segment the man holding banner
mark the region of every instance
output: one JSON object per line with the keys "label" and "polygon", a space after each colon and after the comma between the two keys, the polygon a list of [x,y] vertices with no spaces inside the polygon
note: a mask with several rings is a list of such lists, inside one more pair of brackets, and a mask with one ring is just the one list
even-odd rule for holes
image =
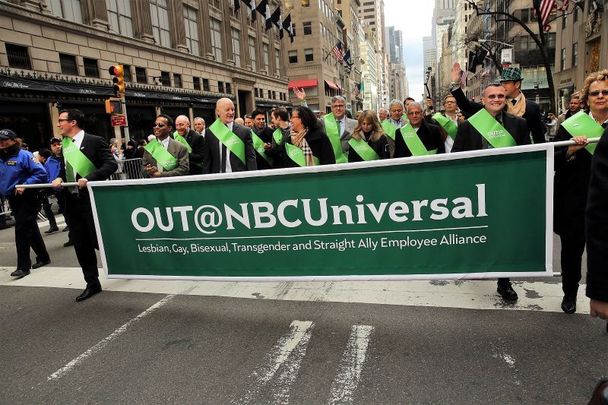
{"label": "man holding banner", "polygon": [[459,108],[453,95],[448,95],[443,98],[444,113],[435,113],[432,117],[444,130],[447,135],[444,141],[445,151],[447,153],[451,152],[456,135],[459,122],[457,112]]}
{"label": "man holding banner", "polygon": [[150,137],[148,144],[144,148],[143,163],[145,172],[151,177],[166,177],[181,176],[189,174],[189,162],[188,149],[181,143],[171,138],[170,136],[173,130],[173,120],[167,115],[162,114],[156,117],[154,128],[154,137]]}
{"label": "man holding banner", "polygon": [[407,116],[410,121],[400,128],[396,130],[395,137],[395,150],[394,157],[424,156],[429,154],[444,153],[445,149],[440,129],[435,125],[425,122],[421,104],[415,102],[409,104],[407,108]]}
{"label": "man holding banner", "polygon": [[[519,145],[530,144],[529,129],[524,119],[505,112],[506,94],[504,87],[500,84],[494,83],[489,85],[484,89],[482,98],[483,108],[458,126],[457,133],[452,150],[454,152],[515,146]],[[518,298],[508,278],[500,278],[498,282],[497,291],[506,302],[515,302]]]}
{"label": "man holding banner", "polygon": [[256,155],[253,145],[251,131],[249,128],[234,123],[235,113],[234,103],[228,98],[220,98],[216,104],[216,112],[217,118],[215,122],[207,128],[205,137],[207,145],[204,161],[204,173],[226,173],[242,171],[257,170]]}
{"label": "man holding banner", "polygon": [[336,163],[344,163],[348,162],[349,141],[355,128],[357,121],[346,116],[346,102],[343,96],[334,96],[331,100],[331,107],[332,113],[325,115],[322,120],[326,134],[330,141],[334,152]]}
{"label": "man holding banner", "polygon": [[563,297],[561,308],[566,313],[571,314],[576,311],[576,300],[581,274],[582,257],[585,246],[585,210],[592,158],[596,149],[597,144],[588,144],[586,139],[600,137],[608,125],[608,71],[596,72],[587,77],[582,92],[582,98],[589,107],[589,112],[579,111],[565,120],[557,131],[555,141],[574,140],[577,144],[555,149],[554,223],[554,230],[561,238],[561,266]]}
{"label": "man holding banner", "polygon": [[[176,131],[174,133],[174,139],[182,144],[188,150],[189,170],[189,175],[203,174],[203,164],[204,150],[206,146],[204,136],[197,131],[192,129],[191,130],[189,118],[183,114],[175,118]],[[202,131],[204,131],[204,122],[203,127]]]}
{"label": "man holding banner", "polygon": [[74,243],[75,252],[83,272],[86,283],[86,289],[76,298],[77,302],[85,300],[100,292],[101,286],[98,276],[97,259],[95,250],[98,246],[87,182],[92,181],[107,180],[117,169],[117,164],[105,139],[85,132],[82,128],[84,124],[84,115],[80,110],[74,109],[60,111],[57,125],[63,137],[62,146],[64,160],[61,169],[59,178],[54,179],[52,183],[54,187],[60,187],[64,181],[78,183],[77,188],[69,188],[62,194],[65,199],[65,214],[69,219],[71,237]]}

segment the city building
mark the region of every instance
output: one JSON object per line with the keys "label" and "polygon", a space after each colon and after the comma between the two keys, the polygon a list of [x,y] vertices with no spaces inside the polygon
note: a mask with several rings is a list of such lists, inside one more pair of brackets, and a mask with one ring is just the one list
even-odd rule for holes
{"label": "city building", "polygon": [[407,80],[404,55],[402,33],[400,30],[395,30],[395,27],[391,26],[386,28],[386,39],[385,41],[387,54],[389,58],[389,100],[397,99],[402,100],[409,95],[409,88]]}
{"label": "city building", "polygon": [[381,106],[385,106],[389,103],[390,75],[390,68],[389,59],[385,49],[385,27],[384,4],[384,0],[363,0],[359,9],[359,17],[363,26],[364,30],[369,30],[368,38],[375,41],[374,47],[377,53],[376,59],[377,63],[378,84],[379,102]]}
{"label": "city building", "polygon": [[[82,110],[90,120],[85,129],[108,138],[114,135],[103,101],[114,93],[108,67],[118,64],[124,65],[129,136],[133,139],[145,138],[151,131],[156,114],[203,116],[208,124],[213,123],[215,102],[223,96],[234,99],[238,115],[242,116],[256,108],[268,109],[277,105],[289,106],[286,71],[282,62],[286,57],[283,44],[290,41],[288,35],[281,41],[276,27],[265,30],[263,18],[258,14],[256,21],[252,21],[251,14],[245,5],[236,12],[232,1],[214,0],[0,0],[0,127],[14,129],[34,148],[46,145],[56,130],[56,122],[60,108],[76,107]],[[279,3],[271,0],[270,6],[273,10]]]}

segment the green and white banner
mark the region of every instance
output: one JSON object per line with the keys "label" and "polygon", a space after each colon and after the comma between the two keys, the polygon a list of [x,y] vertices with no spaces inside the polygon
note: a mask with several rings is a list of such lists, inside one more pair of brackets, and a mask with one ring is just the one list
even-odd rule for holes
{"label": "green and white banner", "polygon": [[386,279],[447,279],[540,276],[552,276],[552,214],[553,146],[542,144],[489,150],[335,165],[161,179],[89,182],[103,264],[109,278],[190,279]]}

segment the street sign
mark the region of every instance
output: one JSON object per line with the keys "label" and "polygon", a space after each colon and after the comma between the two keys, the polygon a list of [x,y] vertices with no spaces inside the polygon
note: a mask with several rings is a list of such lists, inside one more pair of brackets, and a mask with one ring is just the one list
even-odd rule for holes
{"label": "street sign", "polygon": [[513,49],[511,48],[501,49],[501,64],[505,65],[506,64],[512,64],[513,62]]}
{"label": "street sign", "polygon": [[126,126],[126,115],[122,114],[112,114],[111,117],[111,122],[112,126],[116,127],[119,126]]}

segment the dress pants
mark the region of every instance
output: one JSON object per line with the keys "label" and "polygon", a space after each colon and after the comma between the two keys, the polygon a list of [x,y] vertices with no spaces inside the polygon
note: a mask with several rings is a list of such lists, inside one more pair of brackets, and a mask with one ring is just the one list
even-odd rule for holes
{"label": "dress pants", "polygon": [[96,287],[100,285],[98,277],[97,259],[95,250],[99,248],[96,236],[90,200],[87,191],[80,194],[73,193],[69,190],[64,190],[65,206],[65,215],[70,228],[70,235],[73,242],[76,255],[83,272],[84,278],[88,287]]}
{"label": "dress pants", "polygon": [[562,288],[565,296],[573,298],[576,297],[580,279],[581,279],[581,271],[582,257],[586,243],[584,229],[584,219],[581,219],[580,224],[570,227],[566,227],[560,232],[561,248],[561,264]]}
{"label": "dress pants", "polygon": [[51,229],[53,228],[57,228],[57,225],[56,220],[54,214],[52,210],[51,204],[49,200],[49,196],[45,194],[41,196],[42,208],[45,216],[46,216],[49,222],[49,225]]}
{"label": "dress pants", "polygon": [[34,250],[37,262],[45,262],[50,260],[50,258],[40,232],[37,222],[37,217],[40,210],[40,202],[36,190],[27,190],[22,194],[8,197],[9,202],[15,221],[15,240],[17,252],[17,269],[27,270],[29,271],[31,267],[30,248]]}

